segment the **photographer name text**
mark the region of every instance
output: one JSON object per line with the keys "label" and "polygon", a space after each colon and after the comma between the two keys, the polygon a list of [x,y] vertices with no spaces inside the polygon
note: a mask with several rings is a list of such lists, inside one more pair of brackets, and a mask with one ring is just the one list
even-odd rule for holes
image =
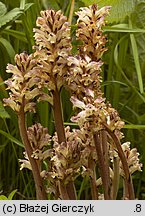
{"label": "photographer name text", "polygon": [[14,214],[19,213],[43,213],[47,214],[52,213],[82,213],[86,215],[90,213],[94,213],[94,205],[90,204],[86,205],[66,205],[55,203],[51,205],[49,204],[43,205],[35,204],[37,205],[32,205],[24,203],[21,203],[18,205],[13,204],[9,205],[5,203],[3,206],[3,213],[6,214],[10,213]]}

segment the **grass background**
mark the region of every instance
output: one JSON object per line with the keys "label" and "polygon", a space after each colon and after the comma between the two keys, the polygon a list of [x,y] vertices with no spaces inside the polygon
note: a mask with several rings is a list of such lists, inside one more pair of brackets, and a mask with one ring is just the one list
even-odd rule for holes
{"label": "grass background", "polygon": [[[121,117],[126,123],[123,131],[125,135],[124,141],[130,141],[132,147],[136,147],[140,153],[140,159],[144,166],[145,164],[145,87],[144,83],[145,79],[145,0],[92,0],[76,0],[74,6],[74,11],[78,10],[80,6],[87,6],[96,2],[101,7],[107,5],[112,5],[110,15],[107,19],[107,24],[103,29],[104,33],[108,35],[108,49],[103,58],[104,64],[102,68],[102,74],[103,78],[102,87],[104,94],[107,99],[118,111]],[[17,121],[17,116],[11,109],[2,107],[2,99],[8,95],[3,81],[7,79],[9,75],[5,72],[7,63],[14,63],[14,55],[23,51],[32,52],[32,46],[34,45],[33,30],[35,26],[36,19],[39,14],[40,10],[51,8],[57,10],[61,9],[67,17],[69,17],[71,5],[74,1],[70,0],[17,0],[13,1],[9,0],[1,0],[0,7],[0,194],[9,195],[13,190],[17,189],[14,199],[35,199],[34,183],[32,177],[31,172],[27,170],[20,171],[19,168],[18,158],[22,158],[24,149],[20,138]],[[28,125],[32,125],[35,122],[40,122],[43,126],[48,127],[50,133],[53,134],[54,130],[53,118],[51,109],[48,103],[38,103],[37,111],[38,115],[28,114]],[[145,169],[143,166],[143,171],[134,173],[133,180],[137,199],[145,199]],[[65,122],[68,122],[72,112],[71,104],[69,100],[69,96],[64,89],[61,94],[64,110],[64,116]],[[89,189],[87,184],[87,180],[77,179],[78,198],[86,199]],[[72,20],[72,29],[76,19],[75,14]],[[73,41],[74,51],[75,51],[77,44]],[[71,32],[73,36],[74,31]]]}

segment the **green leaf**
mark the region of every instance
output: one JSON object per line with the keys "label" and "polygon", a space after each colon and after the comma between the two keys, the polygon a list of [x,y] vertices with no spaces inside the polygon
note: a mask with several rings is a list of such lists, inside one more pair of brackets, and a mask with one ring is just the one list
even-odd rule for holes
{"label": "green leaf", "polygon": [[0,17],[0,28],[6,25],[6,24],[10,24],[9,23],[17,18],[19,17],[17,16],[19,16],[24,12],[18,8],[15,8],[12,10]]}
{"label": "green leaf", "polygon": [[16,194],[17,190],[16,188],[15,190],[14,190],[9,194],[8,198],[4,195],[0,195],[0,200],[12,200],[14,195]]}
{"label": "green leaf", "polygon": [[0,44],[3,45],[3,46],[6,50],[9,56],[12,63],[14,62],[15,51],[14,50],[12,46],[9,41],[4,38],[1,37],[0,40]]}
{"label": "green leaf", "polygon": [[118,28],[117,25],[114,26],[106,26],[102,28],[104,32],[114,32],[129,33],[145,33],[145,29],[140,29],[136,28],[130,29],[132,28],[122,28],[119,26]]}
{"label": "green leaf", "polygon": [[14,137],[8,133],[2,130],[0,130],[0,134],[4,135],[7,139],[8,139],[19,146],[24,148],[24,145],[21,143],[23,142],[21,142]]}
{"label": "green leaf", "polygon": [[26,0],[20,0],[20,9],[24,10],[25,6]]}
{"label": "green leaf", "polygon": [[141,98],[144,103],[145,103],[145,99],[143,95],[141,94],[140,93],[133,84],[128,78],[122,69],[119,63],[118,58],[118,50],[119,44],[129,35],[126,35],[122,37],[116,45],[114,51],[114,61],[117,67],[117,68],[122,75],[123,77],[126,81],[128,85],[129,86],[130,86],[133,91]]}
{"label": "green leaf", "polygon": [[145,125],[140,125],[130,124],[126,124],[125,123],[124,128],[129,129],[134,129],[141,130],[145,130]]}
{"label": "green leaf", "polygon": [[6,196],[2,195],[0,195],[0,200],[8,200]]}
{"label": "green leaf", "polygon": [[4,119],[5,118],[10,118],[10,117],[6,110],[5,110],[3,105],[1,101],[0,102],[0,117]]}
{"label": "green leaf", "polygon": [[26,5],[25,3],[24,11],[27,11],[30,7],[34,5],[34,3],[27,3]]}
{"label": "green leaf", "polygon": [[0,4],[0,17],[4,15],[7,11],[7,9],[5,5],[5,3],[4,5],[1,1]]}
{"label": "green leaf", "polygon": [[17,189],[13,190],[10,194],[9,193],[8,200],[12,200],[13,198],[13,197],[17,191]]}
{"label": "green leaf", "polygon": [[[144,93],[143,86],[143,82],[141,70],[139,59],[138,49],[135,37],[133,34],[130,34],[130,37],[132,49],[134,60],[135,65],[138,79],[139,87],[141,95],[142,94]],[[129,24],[131,28],[132,26],[131,19],[129,19]]]}
{"label": "green leaf", "polygon": [[55,1],[53,0],[48,0],[50,1],[43,0],[43,5],[45,9],[50,8],[51,8],[55,10],[59,10],[60,8],[56,0]]}
{"label": "green leaf", "polygon": [[3,33],[9,35],[10,35],[20,40],[21,41],[25,42],[26,44],[28,42],[26,38],[26,37],[25,33],[17,31],[12,29],[7,28],[3,30]]}

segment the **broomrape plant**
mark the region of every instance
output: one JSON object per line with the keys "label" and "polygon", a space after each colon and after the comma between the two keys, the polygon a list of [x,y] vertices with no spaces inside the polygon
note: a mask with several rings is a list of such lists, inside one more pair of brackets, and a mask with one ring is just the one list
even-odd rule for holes
{"label": "broomrape plant", "polygon": [[[41,17],[38,17],[34,31],[34,36],[36,43],[34,47],[34,53],[30,55],[24,52],[15,56],[15,65],[8,64],[7,69],[7,73],[12,73],[12,77],[5,82],[9,91],[9,98],[4,99],[5,106],[9,106],[17,113],[20,133],[25,148],[24,159],[20,159],[21,169],[26,168],[32,170],[35,183],[37,199],[47,199],[49,192],[56,199],[77,199],[77,195],[75,182],[78,177],[89,178],[92,199],[117,199],[120,181],[123,180],[123,188],[122,199],[135,199],[132,178],[132,174],[137,170],[141,171],[142,164],[140,164],[138,158],[139,154],[135,148],[131,150],[129,142],[121,144],[121,140],[124,136],[121,130],[124,126],[124,122],[120,118],[117,111],[105,99],[101,90],[101,78],[102,55],[107,50],[106,46],[107,38],[102,32],[102,28],[105,24],[104,17],[109,14],[110,7],[108,6],[98,9],[97,5],[94,4],[90,6],[81,8],[76,14],[78,17],[77,22],[76,39],[81,41],[77,54],[72,55],[71,32],[70,26],[65,16],[59,11],[49,10],[41,11]],[[39,123],[27,128],[26,116],[28,112],[36,112],[35,108],[37,103],[41,101],[46,101],[50,103],[53,109],[55,126],[56,131],[53,136],[49,135],[48,130]],[[71,118],[72,122],[79,126],[75,129],[71,129],[69,126],[64,127],[60,94],[63,86],[71,95],[70,100],[73,104],[74,114]]]}

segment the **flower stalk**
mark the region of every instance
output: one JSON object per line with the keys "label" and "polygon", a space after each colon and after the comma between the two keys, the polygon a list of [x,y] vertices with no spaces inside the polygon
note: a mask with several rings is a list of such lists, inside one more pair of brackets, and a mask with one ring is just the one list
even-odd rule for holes
{"label": "flower stalk", "polygon": [[100,176],[101,174],[102,181],[104,192],[104,199],[108,200],[112,199],[110,197],[110,187],[109,180],[108,171],[107,167],[108,168],[105,163],[105,160],[102,149],[101,142],[100,134],[97,132],[93,134],[94,140],[95,145],[97,154],[98,156],[98,160],[100,171]]}
{"label": "flower stalk", "polygon": [[[60,97],[60,93],[56,87],[54,92],[53,93],[53,106],[54,118],[56,133],[57,131],[58,141],[60,143],[65,143],[66,141],[65,133],[64,129],[62,109],[61,101]],[[66,186],[60,181],[59,182],[59,188],[62,199],[66,199],[75,200],[76,198],[76,194],[74,184],[73,182],[69,182]]]}
{"label": "flower stalk", "polygon": [[119,158],[118,157],[114,157],[113,160],[113,168],[114,176],[112,182],[112,188],[111,192],[112,190],[111,196],[113,200],[116,200],[119,187],[120,174],[119,173]]}
{"label": "flower stalk", "polygon": [[130,174],[129,167],[127,161],[125,157],[125,155],[121,147],[121,145],[116,135],[109,129],[107,125],[104,125],[104,126],[106,130],[113,140],[116,147],[118,151],[118,154],[122,163],[123,168],[125,176],[124,182],[125,180],[125,185],[127,188],[128,192],[128,196],[127,198],[131,200],[134,200],[135,199],[134,190],[132,182],[132,179]]}
{"label": "flower stalk", "polygon": [[23,97],[22,105],[18,114],[18,123],[21,137],[27,153],[32,169],[33,176],[34,178],[36,190],[36,198],[39,200],[46,200],[47,198],[46,192],[44,187],[42,179],[40,175],[39,169],[36,161],[32,156],[33,151],[29,141],[26,126],[26,122],[24,108],[24,103],[25,99]]}
{"label": "flower stalk", "polygon": [[90,158],[89,163],[89,169],[92,170],[92,176],[90,176],[90,183],[91,191],[92,199],[94,200],[98,200],[98,190],[96,182],[96,163],[92,160]]}

